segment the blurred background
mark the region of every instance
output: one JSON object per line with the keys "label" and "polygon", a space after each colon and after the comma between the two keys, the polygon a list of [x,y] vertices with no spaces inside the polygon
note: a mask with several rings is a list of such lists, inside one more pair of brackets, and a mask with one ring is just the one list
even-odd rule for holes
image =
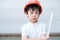
{"label": "blurred background", "polygon": [[[24,13],[24,9],[23,11],[25,3],[30,0],[0,0],[0,40],[21,40],[21,36],[20,38],[21,34],[20,36],[21,30],[22,25],[23,25],[28,22],[28,20]],[[51,32],[50,37],[51,35],[51,40],[60,40],[60,0],[39,0],[39,2],[40,2],[43,9],[43,11],[41,15],[40,14],[39,22],[43,22],[46,23],[47,27],[49,26],[49,22],[50,18],[51,14],[50,16],[51,12],[53,12],[53,19],[52,20],[50,34]]]}

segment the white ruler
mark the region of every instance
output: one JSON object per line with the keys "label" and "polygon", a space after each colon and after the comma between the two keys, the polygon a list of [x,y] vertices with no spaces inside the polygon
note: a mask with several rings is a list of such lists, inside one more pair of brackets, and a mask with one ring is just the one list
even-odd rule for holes
{"label": "white ruler", "polygon": [[51,16],[50,19],[48,29],[47,36],[48,38],[51,28],[52,19],[53,15],[53,12],[51,12]]}

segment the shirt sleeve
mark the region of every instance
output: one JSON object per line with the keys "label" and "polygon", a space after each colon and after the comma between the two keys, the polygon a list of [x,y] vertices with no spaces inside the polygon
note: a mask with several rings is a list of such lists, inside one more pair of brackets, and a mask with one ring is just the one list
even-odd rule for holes
{"label": "shirt sleeve", "polygon": [[26,29],[24,25],[21,29],[21,34],[23,35],[27,35]]}
{"label": "shirt sleeve", "polygon": [[46,24],[43,24],[42,30],[42,34],[47,34],[47,28]]}

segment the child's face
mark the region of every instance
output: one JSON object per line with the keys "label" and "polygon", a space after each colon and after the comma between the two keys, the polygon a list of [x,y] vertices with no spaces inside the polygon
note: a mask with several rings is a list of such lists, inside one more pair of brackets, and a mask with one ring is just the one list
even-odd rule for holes
{"label": "child's face", "polygon": [[31,10],[33,9],[29,8],[27,16],[28,17],[30,22],[34,23],[37,22],[40,14],[39,15],[39,10],[37,9]]}

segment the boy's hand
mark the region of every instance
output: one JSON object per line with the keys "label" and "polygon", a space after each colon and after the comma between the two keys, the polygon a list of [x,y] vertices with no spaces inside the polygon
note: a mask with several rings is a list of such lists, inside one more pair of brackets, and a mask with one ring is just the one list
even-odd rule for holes
{"label": "boy's hand", "polygon": [[42,36],[37,40],[50,40],[49,35],[48,37],[46,36]]}
{"label": "boy's hand", "polygon": [[49,40],[49,37],[45,36],[43,36],[42,35],[41,40]]}

